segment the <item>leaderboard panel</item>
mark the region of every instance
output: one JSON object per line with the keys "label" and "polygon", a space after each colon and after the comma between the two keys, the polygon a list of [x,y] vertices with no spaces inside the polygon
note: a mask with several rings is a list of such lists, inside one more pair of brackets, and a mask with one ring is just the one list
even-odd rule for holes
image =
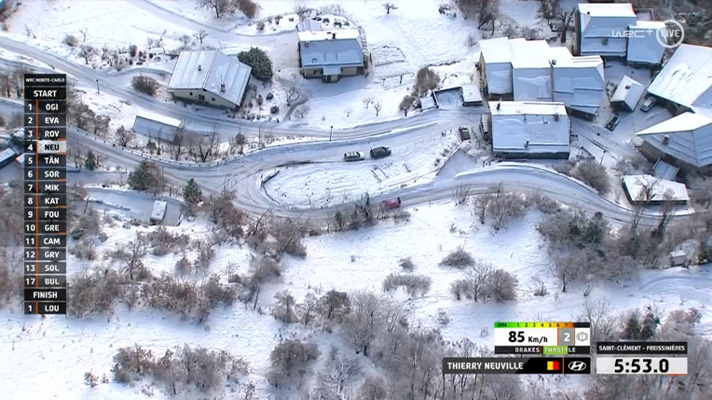
{"label": "leaderboard panel", "polygon": [[24,126],[25,132],[24,181],[24,314],[66,314],[66,236],[67,228],[66,137],[66,74],[25,74],[24,79]]}

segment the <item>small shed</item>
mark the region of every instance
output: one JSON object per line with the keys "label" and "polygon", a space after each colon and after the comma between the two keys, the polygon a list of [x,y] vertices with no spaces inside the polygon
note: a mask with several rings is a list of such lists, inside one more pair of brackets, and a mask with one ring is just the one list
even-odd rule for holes
{"label": "small shed", "polygon": [[626,75],[621,80],[610,101],[612,106],[619,108],[619,109],[631,112],[634,111],[644,91],[643,85]]}
{"label": "small shed", "polygon": [[155,200],[154,203],[152,212],[150,218],[150,224],[158,224],[162,223],[165,217],[167,209],[167,201]]}
{"label": "small shed", "polygon": [[137,115],[132,129],[136,133],[151,139],[167,143],[175,143],[177,132],[182,128],[182,123],[180,120],[168,117],[152,114],[142,113]]}
{"label": "small shed", "polygon": [[676,250],[678,251],[673,251],[669,253],[671,266],[675,267],[678,266],[684,266],[687,262],[687,254],[682,250]]}
{"label": "small shed", "polygon": [[689,201],[689,197],[687,189],[685,185],[681,183],[659,178],[649,175],[627,175],[623,177],[623,186],[627,197],[631,204],[636,205],[646,204],[649,205],[659,205],[669,200],[675,204],[685,204]]}
{"label": "small shed", "polygon": [[423,110],[431,109],[435,108],[438,108],[438,104],[434,94],[431,94],[426,96],[419,99],[422,111]]}
{"label": "small shed", "polygon": [[0,168],[4,167],[10,164],[14,161],[17,156],[17,154],[12,148],[8,148],[0,152]]}
{"label": "small shed", "polygon": [[479,85],[475,83],[476,84],[463,85],[461,88],[461,94],[463,102],[463,106],[479,106],[483,104],[483,101]]}

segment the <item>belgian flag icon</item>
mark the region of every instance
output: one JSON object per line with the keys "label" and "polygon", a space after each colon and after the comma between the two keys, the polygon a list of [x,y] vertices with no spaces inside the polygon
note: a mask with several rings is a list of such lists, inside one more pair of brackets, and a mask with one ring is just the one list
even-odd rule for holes
{"label": "belgian flag icon", "polygon": [[559,371],[560,369],[560,361],[548,361],[547,364],[547,371]]}

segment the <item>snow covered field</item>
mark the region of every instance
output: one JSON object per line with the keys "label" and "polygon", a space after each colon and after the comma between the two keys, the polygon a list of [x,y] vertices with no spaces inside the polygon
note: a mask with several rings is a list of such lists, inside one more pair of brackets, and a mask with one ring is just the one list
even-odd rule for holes
{"label": "snow covered field", "polygon": [[[414,274],[429,276],[433,280],[431,290],[425,296],[411,298],[399,291],[393,295],[406,303],[407,314],[415,326],[440,327],[446,340],[456,341],[465,337],[492,348],[493,323],[497,321],[576,320],[587,300],[605,299],[616,311],[651,305],[662,312],[673,309],[695,307],[704,312],[698,331],[705,336],[712,335],[712,318],[705,308],[712,300],[712,271],[707,267],[676,268],[663,271],[646,270],[629,280],[596,283],[588,297],[582,296],[582,287],[572,286],[567,293],[561,293],[549,267],[551,262],[534,227],[541,215],[533,213],[514,221],[497,234],[475,222],[468,208],[447,202],[421,206],[408,210],[412,215],[409,222],[386,221],[371,228],[304,239],[308,254],[306,259],[285,258],[285,274],[280,283],[267,284],[260,297],[259,307],[269,311],[275,293],[288,288],[299,302],[308,293],[322,294],[331,289],[350,291],[365,289],[379,292],[384,277],[400,270],[398,263],[401,258],[410,256],[415,266]],[[169,398],[160,388],[142,389],[145,384],[125,386],[109,382],[91,389],[83,383],[83,373],[91,371],[98,376],[111,376],[112,357],[120,347],[139,344],[158,353],[185,344],[227,350],[251,363],[249,379],[257,384],[257,398],[267,398],[268,389],[265,377],[271,349],[291,331],[301,336],[309,334],[298,325],[285,325],[269,315],[262,315],[237,303],[232,308],[214,310],[206,327],[199,326],[162,312],[119,309],[114,316],[79,319],[71,317],[24,317],[16,310],[0,310],[0,355],[0,370],[14,370],[13,374],[0,374],[0,391],[4,398],[21,399],[27,392],[21,377],[43,376],[43,384],[33,389],[34,398],[90,398],[102,400],[132,398]],[[508,303],[456,301],[449,290],[451,282],[464,276],[458,269],[437,266],[443,257],[460,245],[477,258],[513,273],[519,281],[518,301]],[[249,265],[250,253],[247,247],[218,246],[210,271],[218,273],[233,261],[243,270]],[[104,229],[110,239],[96,248],[100,253],[115,248],[132,239],[138,230],[145,232],[154,228],[123,228],[120,223]],[[211,231],[201,219],[168,229],[172,232],[189,234],[193,238],[205,237]],[[162,257],[147,256],[145,263],[155,272],[172,271],[178,255]],[[320,333],[315,339],[325,352],[331,344],[342,342],[337,334]],[[69,256],[70,275],[101,265],[77,260]],[[539,278],[551,292],[542,298],[532,295]],[[437,321],[441,309],[449,316],[450,322],[443,326]],[[188,252],[188,259],[196,256]]]}

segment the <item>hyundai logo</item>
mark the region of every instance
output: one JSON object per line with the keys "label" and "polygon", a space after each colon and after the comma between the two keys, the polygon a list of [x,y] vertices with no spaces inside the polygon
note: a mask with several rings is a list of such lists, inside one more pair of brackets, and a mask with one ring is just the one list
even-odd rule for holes
{"label": "hyundai logo", "polygon": [[582,371],[586,369],[587,365],[585,362],[581,361],[573,361],[568,364],[568,368],[569,370],[578,372]]}

